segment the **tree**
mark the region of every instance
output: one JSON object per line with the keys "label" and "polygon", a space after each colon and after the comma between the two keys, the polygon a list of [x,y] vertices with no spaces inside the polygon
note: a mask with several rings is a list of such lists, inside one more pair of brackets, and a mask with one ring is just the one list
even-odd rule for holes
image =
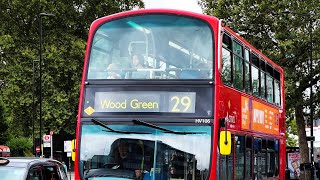
{"label": "tree", "polygon": [[[286,0],[274,1],[263,0],[258,2],[253,0],[200,0],[199,4],[201,5],[205,13],[216,16],[221,19],[225,19],[228,25],[261,51],[285,69],[286,88],[286,106],[287,110],[292,109],[294,110],[295,117],[299,139],[299,144],[301,155],[301,163],[305,163],[309,162],[309,152],[306,137],[304,117],[304,110],[310,108],[310,98],[306,93],[311,83],[319,89],[319,72],[320,68],[319,63],[314,64],[314,80],[311,81],[309,65],[310,49],[310,24],[313,28],[314,42],[318,42],[319,26],[310,23],[308,15],[296,15],[299,14],[308,14],[311,12],[319,12],[320,2],[310,0],[302,1],[290,1]],[[282,14],[286,9],[295,13],[289,14]],[[319,98],[315,98],[314,106],[319,104]],[[300,178],[304,178],[303,171]],[[317,91],[318,96],[320,91]]]}
{"label": "tree", "polygon": [[[53,13],[55,17],[42,17],[43,37],[43,110],[43,127],[44,133],[52,130],[56,133],[63,131],[69,134],[75,134],[75,125],[78,106],[80,81],[82,73],[83,61],[84,57],[87,34],[90,24],[97,18],[111,14],[135,8],[140,8],[144,6],[142,0],[121,0],[117,1],[109,0],[97,0],[89,1],[85,0],[75,1],[56,1],[52,0],[36,1],[12,0],[13,1],[0,0],[0,45],[1,51],[0,76],[6,82],[6,86],[1,89],[1,96],[6,114],[5,119],[9,126],[8,132],[10,132],[11,142],[22,137],[30,137],[32,133],[32,74],[33,76],[32,66],[33,60],[39,59],[39,18],[38,16],[40,12]],[[39,80],[36,78],[36,100],[37,108],[36,114],[39,114]],[[39,133],[38,120],[35,122],[37,134]]]}
{"label": "tree", "polygon": [[6,144],[8,137],[8,130],[7,132],[8,126],[5,120],[5,112],[2,100],[1,99],[0,97],[0,145],[2,145]]}

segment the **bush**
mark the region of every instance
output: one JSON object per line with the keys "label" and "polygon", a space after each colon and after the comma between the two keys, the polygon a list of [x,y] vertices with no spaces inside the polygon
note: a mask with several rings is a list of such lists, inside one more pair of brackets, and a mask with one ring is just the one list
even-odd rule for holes
{"label": "bush", "polygon": [[32,147],[32,139],[24,137],[16,137],[9,139],[9,140],[7,144],[9,146],[11,153],[10,157],[11,156],[13,157],[18,156],[29,156],[30,152],[30,150]]}

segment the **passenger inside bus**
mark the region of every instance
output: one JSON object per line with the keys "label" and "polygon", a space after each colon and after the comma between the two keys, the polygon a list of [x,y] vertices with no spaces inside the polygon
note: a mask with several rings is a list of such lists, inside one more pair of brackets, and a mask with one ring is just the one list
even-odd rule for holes
{"label": "passenger inside bus", "polygon": [[115,63],[111,63],[107,68],[107,70],[108,74],[107,79],[122,79],[122,78],[119,72],[120,66],[120,65]]}
{"label": "passenger inside bus", "polygon": [[147,79],[149,74],[147,71],[139,71],[139,70],[146,68],[144,62],[144,57],[142,55],[138,54],[133,54],[132,56],[131,63],[131,67],[137,69],[138,71],[136,71],[128,72],[126,75],[126,79]]}

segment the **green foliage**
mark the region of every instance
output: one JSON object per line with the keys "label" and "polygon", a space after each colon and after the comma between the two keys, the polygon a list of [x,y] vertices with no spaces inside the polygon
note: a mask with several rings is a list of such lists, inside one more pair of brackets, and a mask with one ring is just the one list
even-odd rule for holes
{"label": "green foliage", "polygon": [[[313,104],[315,107],[319,107],[319,83],[317,83],[320,79],[320,65],[318,57],[318,46],[320,29],[318,24],[320,17],[319,13],[320,1],[309,0],[301,1],[293,1],[283,0],[275,1],[263,0],[259,1],[251,0],[200,0],[199,3],[207,14],[216,16],[220,19],[225,19],[228,26],[235,31],[263,53],[282,67],[285,72],[285,77],[286,111],[295,116],[294,120],[287,121],[288,134],[296,134],[299,136],[299,144],[301,156],[301,163],[305,163],[309,161],[309,151],[306,138],[304,115],[303,110],[307,109],[310,105],[310,97],[306,91],[312,84],[316,93]],[[310,71],[311,43],[311,35],[312,33],[313,51],[312,57],[315,63],[313,63],[313,70],[314,80],[311,81]],[[287,142],[288,146],[295,146],[296,142],[288,135]],[[316,108],[316,113],[319,118],[319,108]],[[301,180],[304,176],[303,171],[301,171]],[[292,13],[282,13],[286,11]]]}
{"label": "green foliage", "polygon": [[5,145],[8,138],[8,130],[7,132],[8,126],[5,120],[5,111],[3,103],[1,99],[1,96],[0,99],[0,145]]}
{"label": "green foliage", "polygon": [[[42,16],[43,44],[42,52],[43,57],[42,86],[43,92],[42,111],[43,133],[53,130],[56,134],[63,130],[63,131],[69,134],[75,135],[75,126],[79,100],[79,90],[81,81],[86,42],[89,26],[96,18],[135,8],[144,7],[142,0],[124,0],[116,1],[112,0],[74,1],[53,1],[49,0],[39,1],[11,0],[13,1],[0,0],[0,71],[0,79],[5,81],[5,86],[0,89],[0,97],[3,102],[0,106],[0,117],[1,123],[6,123],[11,137],[18,137],[15,139],[10,139],[8,143],[15,146],[14,142],[20,140],[19,137],[30,137],[32,134],[32,119],[35,118],[35,136],[38,137],[39,129],[39,96],[40,92],[39,69],[39,62],[35,63],[34,83],[35,87],[33,88],[33,61],[39,59],[39,16],[40,12],[52,13],[56,16]],[[33,89],[35,94],[34,98],[35,102],[35,114],[33,110]],[[5,127],[5,124],[0,124],[0,128]]]}
{"label": "green foliage", "polygon": [[[285,0],[277,1],[269,1],[265,0],[261,1],[247,0],[201,0],[200,4],[206,13],[226,20],[228,26],[237,32],[258,49],[269,57],[278,64],[283,67],[285,71],[286,105],[287,110],[293,109],[299,105],[305,107],[309,107],[309,96],[306,96],[304,92],[310,85],[310,71],[309,67],[310,49],[310,20],[311,16],[315,19],[320,19],[317,14],[312,15],[312,12],[319,12],[320,2],[309,0],[301,2],[299,1],[289,1]],[[319,26],[315,26],[315,20],[312,26],[313,42],[319,42]],[[317,61],[317,44],[313,43],[313,61]],[[314,74],[319,74],[320,70],[319,63],[313,65]],[[320,76],[316,75],[313,82],[315,89],[319,89],[319,84],[316,84]],[[316,97],[315,104],[319,104],[319,98]],[[282,13],[288,10],[293,13]]]}
{"label": "green foliage", "polygon": [[7,144],[10,148],[11,154],[11,156],[15,157],[16,156],[26,156],[30,155],[30,151],[32,147],[32,140],[31,138],[23,137],[12,137],[7,143]]}
{"label": "green foliage", "polygon": [[294,138],[295,136],[296,138],[298,134],[297,130],[297,126],[295,118],[294,120],[287,120],[286,125],[287,125],[286,138],[287,146],[290,147],[297,147],[298,145],[298,139]]}

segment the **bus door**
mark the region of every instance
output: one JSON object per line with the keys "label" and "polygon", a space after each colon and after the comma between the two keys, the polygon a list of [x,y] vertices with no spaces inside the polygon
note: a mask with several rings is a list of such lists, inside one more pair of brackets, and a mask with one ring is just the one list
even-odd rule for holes
{"label": "bus door", "polygon": [[221,165],[220,168],[220,175],[219,175],[221,180],[233,180],[234,178],[233,170],[234,164],[234,145],[235,145],[234,141],[235,137],[233,133],[231,136],[231,151],[230,155],[219,155],[219,160]]}
{"label": "bus door", "polygon": [[246,135],[245,150],[245,180],[251,180],[252,178],[252,159],[253,161],[252,154],[253,156],[252,149],[253,145],[252,141],[252,137],[250,135]]}
{"label": "bus door", "polygon": [[262,139],[260,138],[256,138],[255,136],[254,141],[254,145],[253,143],[254,149],[254,179],[258,180],[262,180]]}

